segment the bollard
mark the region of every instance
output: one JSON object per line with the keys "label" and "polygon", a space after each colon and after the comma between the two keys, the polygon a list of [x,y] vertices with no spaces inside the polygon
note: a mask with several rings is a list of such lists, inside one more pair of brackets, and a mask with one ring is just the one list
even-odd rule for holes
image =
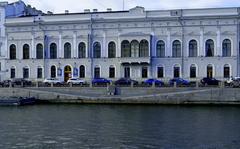
{"label": "bollard", "polygon": [[12,82],[10,80],[9,84],[9,88],[12,88]]}
{"label": "bollard", "polygon": [[90,82],[91,83],[89,84],[91,89],[93,86],[92,82],[90,80]]}
{"label": "bollard", "polygon": [[36,88],[40,87],[39,86],[39,82],[37,80],[36,84]]}
{"label": "bollard", "polygon": [[152,84],[152,88],[155,88],[156,87],[156,83],[155,80]]}
{"label": "bollard", "polygon": [[134,82],[132,80],[131,82],[131,88],[135,87],[134,86]]}
{"label": "bollard", "polygon": [[21,87],[24,87],[23,81],[21,81]]}
{"label": "bollard", "polygon": [[53,82],[51,82],[51,87],[53,87]]}
{"label": "bollard", "polygon": [[73,87],[73,84],[74,83],[70,82],[70,87]]}
{"label": "bollard", "polygon": [[177,88],[177,84],[178,83],[174,82],[174,88]]}
{"label": "bollard", "polygon": [[199,83],[200,82],[196,81],[196,88],[199,88]]}

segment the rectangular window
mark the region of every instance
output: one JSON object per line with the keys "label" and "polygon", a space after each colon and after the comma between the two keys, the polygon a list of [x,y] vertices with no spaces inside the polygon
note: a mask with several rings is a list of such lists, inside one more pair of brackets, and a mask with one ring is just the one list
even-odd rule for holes
{"label": "rectangular window", "polygon": [[29,69],[27,68],[23,68],[23,78],[29,78]]}
{"label": "rectangular window", "polygon": [[130,78],[130,67],[125,67],[124,70],[124,77],[126,78]]}
{"label": "rectangular window", "polygon": [[190,78],[196,78],[196,67],[191,67],[190,70]]}
{"label": "rectangular window", "polygon": [[224,67],[224,78],[229,78],[230,76],[230,68],[228,67]]}
{"label": "rectangular window", "polygon": [[180,76],[180,67],[174,67],[174,78],[179,78]]}
{"label": "rectangular window", "polygon": [[148,76],[148,67],[142,67],[142,78],[147,78]]}
{"label": "rectangular window", "polygon": [[43,78],[42,72],[42,68],[38,68],[37,71],[37,78]]}
{"label": "rectangular window", "polygon": [[15,78],[15,68],[11,68],[10,73],[10,78]]}
{"label": "rectangular window", "polygon": [[109,69],[109,78],[115,78],[115,68],[111,67]]}
{"label": "rectangular window", "polygon": [[164,76],[164,68],[162,67],[158,67],[157,72],[157,77],[159,78],[163,78]]}
{"label": "rectangular window", "polygon": [[100,78],[100,68],[98,67],[96,68],[94,68],[94,78]]}

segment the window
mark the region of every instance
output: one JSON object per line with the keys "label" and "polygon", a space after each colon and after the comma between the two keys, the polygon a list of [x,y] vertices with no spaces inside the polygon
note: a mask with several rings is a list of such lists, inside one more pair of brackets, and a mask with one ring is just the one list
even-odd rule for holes
{"label": "window", "polygon": [[78,58],[86,58],[86,47],[85,43],[81,42],[80,44],[79,42],[78,49]]}
{"label": "window", "polygon": [[159,78],[163,78],[164,76],[164,67],[158,67],[157,70],[157,77]]}
{"label": "window", "polygon": [[121,57],[131,57],[131,50],[129,41],[125,40],[123,42],[122,40],[121,47]]}
{"label": "window", "polygon": [[24,69],[23,67],[23,78],[29,78],[29,68],[25,67]]}
{"label": "window", "polygon": [[229,39],[225,39],[222,44],[222,56],[225,57],[230,57],[231,55],[231,41]]}
{"label": "window", "polygon": [[10,52],[9,50],[10,54],[10,59],[16,59],[16,47],[13,43],[10,47]]}
{"label": "window", "polygon": [[50,48],[50,59],[56,59],[57,57],[57,45],[55,43],[51,43]]}
{"label": "window", "polygon": [[206,42],[205,46],[206,52],[206,57],[213,57],[214,55],[214,41],[212,39],[208,39]]}
{"label": "window", "polygon": [[111,66],[109,69],[109,78],[115,78],[115,68]]}
{"label": "window", "polygon": [[156,56],[159,57],[165,57],[165,45],[164,41],[161,40],[157,42],[156,52]]}
{"label": "window", "polygon": [[124,77],[126,78],[130,78],[130,67],[125,67],[124,70]]}
{"label": "window", "polygon": [[43,78],[43,73],[42,68],[39,67],[37,70],[37,78]]}
{"label": "window", "polygon": [[51,66],[51,78],[56,78],[56,67],[55,66]]}
{"label": "window", "polygon": [[196,67],[193,63],[190,67],[190,78],[196,78]]}
{"label": "window", "polygon": [[174,76],[172,77],[176,78],[179,78],[180,76],[180,66],[179,65],[175,65],[174,68]]}
{"label": "window", "polygon": [[213,76],[213,67],[210,63],[207,67],[207,76],[208,78],[212,78]]}
{"label": "window", "polygon": [[95,67],[94,70],[94,78],[100,78],[100,67]]}
{"label": "window", "polygon": [[149,53],[148,50],[149,52],[149,45],[147,40],[142,40],[140,43],[140,47],[139,48],[140,52],[139,53],[139,57],[148,57]]}
{"label": "window", "polygon": [[11,68],[10,73],[10,78],[15,78],[15,68]]}
{"label": "window", "polygon": [[175,40],[172,45],[172,57],[181,57],[181,44],[179,40]]}
{"label": "window", "polygon": [[139,42],[137,40],[133,40],[131,43],[131,57],[139,57]]}
{"label": "window", "polygon": [[66,59],[70,59],[71,57],[71,44],[67,42],[67,43],[64,44],[64,58]]}
{"label": "window", "polygon": [[23,59],[29,59],[30,58],[29,49],[30,49],[28,44],[25,44],[23,47]]}
{"label": "window", "polygon": [[43,45],[41,44],[37,44],[36,49],[36,58],[39,59],[43,59]]}
{"label": "window", "polygon": [[230,67],[227,63],[225,66],[224,64],[224,78],[229,78],[230,76]]}
{"label": "window", "polygon": [[147,78],[148,76],[148,67],[142,67],[142,78]]}
{"label": "window", "polygon": [[80,72],[79,73],[80,76],[78,77],[83,78],[85,78],[85,66],[81,65],[79,69]]}
{"label": "window", "polygon": [[101,46],[99,42],[95,42],[93,48],[93,57],[96,58],[101,58]]}
{"label": "window", "polygon": [[189,57],[197,57],[197,47],[198,49],[197,45],[197,41],[195,40],[191,40],[189,43]]}
{"label": "window", "polygon": [[108,45],[108,58],[115,58],[116,56],[116,44],[114,42],[110,42]]}

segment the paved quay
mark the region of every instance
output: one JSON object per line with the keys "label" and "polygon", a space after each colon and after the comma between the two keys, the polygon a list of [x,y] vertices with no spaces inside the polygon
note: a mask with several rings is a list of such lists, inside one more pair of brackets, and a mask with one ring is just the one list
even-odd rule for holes
{"label": "paved quay", "polygon": [[106,104],[240,104],[240,89],[236,88],[207,88],[209,87],[196,88],[192,87],[192,88],[185,87],[177,88],[162,88],[140,87],[135,88],[125,87],[120,87],[121,93],[120,95],[108,95],[106,87],[96,87],[92,88],[84,87],[52,87],[54,88],[46,87],[41,87],[37,88],[33,87],[34,88],[4,88],[0,89],[1,96],[34,96],[42,102],[47,103],[83,103]]}

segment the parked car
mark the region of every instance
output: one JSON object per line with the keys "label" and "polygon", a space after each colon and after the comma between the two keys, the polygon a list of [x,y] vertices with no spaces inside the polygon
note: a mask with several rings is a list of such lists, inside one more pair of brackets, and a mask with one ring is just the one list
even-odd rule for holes
{"label": "parked car", "polygon": [[229,86],[232,87],[240,87],[240,78],[235,78],[230,82]]}
{"label": "parked car", "polygon": [[186,80],[182,78],[174,78],[170,80],[169,81],[169,85],[172,85],[170,86],[174,85],[174,82],[176,82],[176,85],[186,85],[184,86],[190,85],[190,81]]}
{"label": "parked car", "polygon": [[10,85],[11,80],[3,80],[5,81],[0,82],[0,86],[5,87],[9,87]]}
{"label": "parked car", "polygon": [[12,82],[11,80],[13,87],[15,85],[19,85],[28,86],[32,85],[32,82],[28,80],[21,78],[14,78],[13,80],[12,78]]}
{"label": "parked car", "polygon": [[86,81],[82,79],[76,78],[70,78],[67,82],[68,84],[72,83],[73,84],[77,84],[81,85],[86,84]]}
{"label": "parked car", "polygon": [[64,82],[56,78],[47,78],[45,79],[44,79],[43,83],[47,85],[51,84],[52,83],[57,85],[61,85],[65,83]]}
{"label": "parked car", "polygon": [[112,81],[104,78],[95,78],[92,80],[92,84],[96,85],[101,84],[110,84],[111,82]]}
{"label": "parked car", "polygon": [[133,80],[130,78],[122,78],[118,79],[116,82],[115,80],[115,85],[131,85],[132,81],[135,86],[136,84],[137,86],[138,82],[139,81]]}
{"label": "parked car", "polygon": [[201,81],[200,82],[204,85],[217,85],[220,83],[218,82],[222,82],[221,81],[214,78],[204,77],[206,78],[201,79]]}
{"label": "parked car", "polygon": [[240,77],[231,77],[225,82],[229,85],[235,80],[236,80],[240,79]]}
{"label": "parked car", "polygon": [[163,81],[152,78],[153,79],[148,79],[143,82],[143,83],[147,85],[152,85],[155,81],[155,85],[158,86],[163,86],[164,84],[164,82]]}

